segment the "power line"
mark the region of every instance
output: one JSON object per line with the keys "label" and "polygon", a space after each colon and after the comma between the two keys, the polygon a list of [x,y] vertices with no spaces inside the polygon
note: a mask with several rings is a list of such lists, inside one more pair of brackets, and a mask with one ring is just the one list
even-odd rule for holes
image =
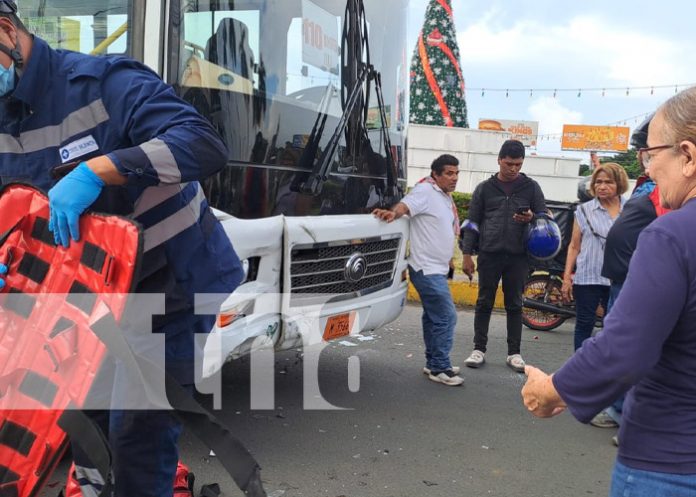
{"label": "power line", "polygon": [[581,97],[583,93],[588,93],[601,92],[603,97],[607,92],[622,91],[628,96],[633,91],[649,90],[651,95],[658,89],[674,89],[674,93],[678,92],[680,88],[686,88],[696,86],[696,82],[686,84],[677,84],[661,85],[639,86],[588,87],[570,88],[499,88],[477,87],[466,87],[464,91],[471,92],[481,92],[481,97],[484,97],[487,92],[500,93],[505,93],[506,98],[512,93],[529,93],[530,98],[536,93],[552,93],[554,99],[558,93],[564,93],[575,92],[577,97]]}

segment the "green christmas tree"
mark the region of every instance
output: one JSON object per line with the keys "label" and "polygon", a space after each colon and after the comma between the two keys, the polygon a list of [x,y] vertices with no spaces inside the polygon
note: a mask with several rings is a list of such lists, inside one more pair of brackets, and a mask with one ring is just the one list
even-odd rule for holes
{"label": "green christmas tree", "polygon": [[412,60],[410,74],[410,122],[415,124],[438,125],[453,127],[468,127],[464,80],[459,61],[459,53],[450,0],[431,0],[426,11],[424,24],[419,36]]}

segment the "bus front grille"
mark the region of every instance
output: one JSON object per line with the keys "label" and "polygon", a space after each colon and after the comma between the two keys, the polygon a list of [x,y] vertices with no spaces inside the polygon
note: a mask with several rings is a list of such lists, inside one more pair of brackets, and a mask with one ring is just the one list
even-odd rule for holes
{"label": "bus front grille", "polygon": [[291,296],[294,300],[312,295],[330,297],[332,301],[336,298],[367,294],[388,287],[392,283],[400,246],[401,238],[399,234],[388,237],[355,240],[347,240],[309,245],[296,246],[292,249],[290,274],[291,278]]}

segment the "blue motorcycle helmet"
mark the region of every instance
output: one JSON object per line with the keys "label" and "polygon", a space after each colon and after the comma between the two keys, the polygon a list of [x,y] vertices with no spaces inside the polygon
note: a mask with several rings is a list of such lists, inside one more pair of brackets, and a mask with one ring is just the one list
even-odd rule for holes
{"label": "blue motorcycle helmet", "polygon": [[548,260],[553,258],[560,252],[562,244],[562,235],[559,226],[555,221],[545,214],[537,215],[529,224],[525,236],[525,243],[527,251],[530,256],[539,260]]}

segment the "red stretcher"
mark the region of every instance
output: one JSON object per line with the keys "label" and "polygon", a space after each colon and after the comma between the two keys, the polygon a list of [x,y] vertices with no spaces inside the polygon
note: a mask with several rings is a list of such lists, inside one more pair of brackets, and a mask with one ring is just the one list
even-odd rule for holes
{"label": "red stretcher", "polygon": [[0,294],[0,497],[31,497],[37,495],[64,453],[68,440],[60,422],[67,410],[81,408],[106,351],[106,347],[90,329],[90,324],[102,314],[111,313],[117,321],[123,312],[128,295],[133,289],[142,252],[142,234],[138,224],[121,217],[86,213],[80,220],[81,241],[70,244],[68,249],[56,245],[52,233],[48,231],[49,208],[46,195],[30,186],[14,184],[3,187],[0,193],[0,262],[8,266],[5,286]]}

